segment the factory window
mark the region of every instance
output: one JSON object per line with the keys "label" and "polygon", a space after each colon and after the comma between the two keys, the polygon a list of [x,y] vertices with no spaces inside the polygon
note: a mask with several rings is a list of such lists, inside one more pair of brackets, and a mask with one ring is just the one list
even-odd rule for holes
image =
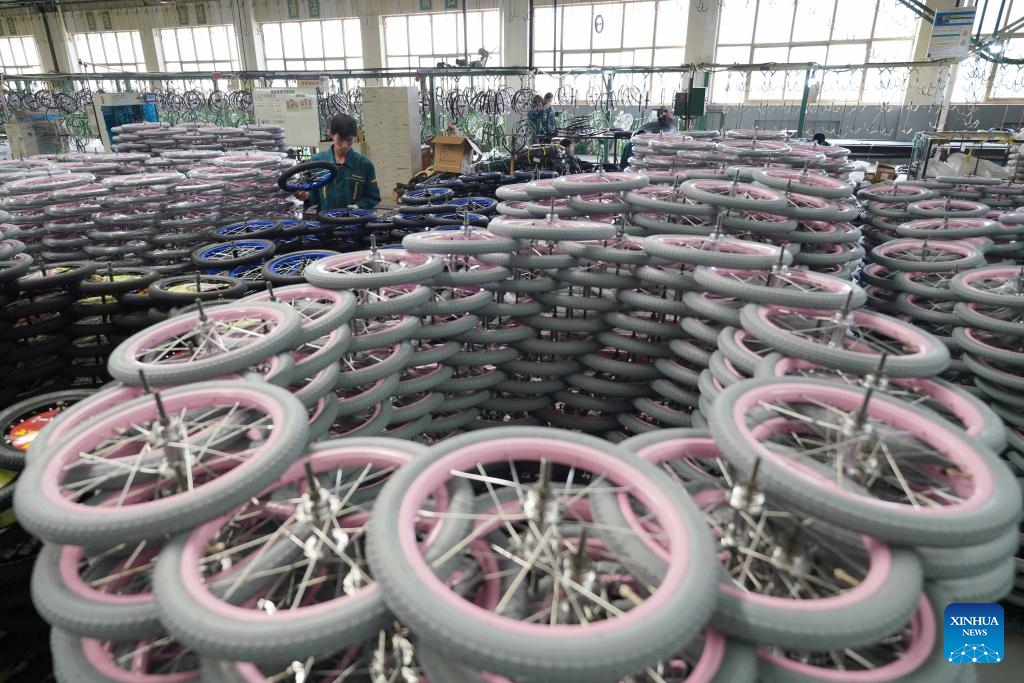
{"label": "factory window", "polygon": [[[976,35],[984,42],[992,43],[987,52],[997,61],[987,60],[977,56],[969,57],[958,64],[952,99],[952,103],[974,103],[990,101],[1024,100],[1024,63],[1020,63],[1024,58],[1024,0],[1006,0],[1004,8],[990,2],[984,14],[979,8],[975,26]],[[993,42],[994,32],[1009,30],[1009,35]]]}
{"label": "factory window", "polygon": [[0,66],[5,73],[15,74],[36,73],[42,72],[42,67],[40,57],[34,36],[14,36],[12,37],[0,38]]}
{"label": "factory window", "polygon": [[[387,16],[383,18],[385,67],[415,70],[422,67],[435,67],[438,62],[445,62],[454,66],[456,59],[463,59],[467,54],[470,62],[481,60],[483,52],[487,54],[486,66],[501,66],[501,16],[499,10],[480,10],[465,12],[465,27],[462,12],[448,12]],[[406,82],[410,79],[399,79],[396,83]]]}
{"label": "factory window", "polygon": [[164,71],[183,72],[235,71],[240,70],[234,29],[232,25],[209,26],[165,29],[156,31],[157,42],[161,50]]}
{"label": "factory window", "polygon": [[[863,0],[859,2],[844,0],[722,0],[716,64],[788,64],[808,63],[832,66],[858,65],[869,63],[909,61],[913,59],[914,40],[920,28],[920,19],[898,0]],[[903,102],[910,71],[903,67],[878,68],[852,68],[818,72],[818,101],[881,103]],[[799,101],[803,92],[804,70],[776,70],[769,67],[753,73],[723,70],[713,77],[712,101],[719,103],[749,103]]]}
{"label": "factory window", "polygon": [[359,18],[346,18],[333,20],[277,22],[261,24],[265,60],[267,70],[304,71],[335,71],[363,68],[362,47]]}
{"label": "factory window", "polygon": [[146,68],[139,31],[110,31],[69,34],[69,41],[77,62],[84,72],[98,73],[145,72]]}

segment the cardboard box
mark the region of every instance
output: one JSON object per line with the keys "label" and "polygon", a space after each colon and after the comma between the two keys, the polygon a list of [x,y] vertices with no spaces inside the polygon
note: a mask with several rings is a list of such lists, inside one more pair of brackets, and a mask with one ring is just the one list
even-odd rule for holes
{"label": "cardboard box", "polygon": [[887,164],[878,163],[874,172],[872,175],[868,176],[868,180],[873,183],[877,183],[895,180],[897,175],[895,167]]}
{"label": "cardboard box", "polygon": [[434,149],[434,162],[433,167],[436,172],[467,173],[471,170],[473,154],[483,154],[474,142],[463,135],[436,135],[428,141]]}

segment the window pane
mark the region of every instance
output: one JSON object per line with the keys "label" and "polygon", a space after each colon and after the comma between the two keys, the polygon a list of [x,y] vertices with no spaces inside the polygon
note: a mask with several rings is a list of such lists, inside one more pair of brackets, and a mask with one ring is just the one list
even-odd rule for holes
{"label": "window pane", "polygon": [[266,63],[268,70],[284,70],[284,64],[283,60],[277,59],[268,59]]}
{"label": "window pane", "polygon": [[[122,59],[120,58],[117,44],[117,40],[115,36],[112,32],[106,32],[101,34],[102,46],[102,52],[105,56],[105,61],[112,64],[121,63]],[[131,55],[126,55],[123,61],[127,62]]]}
{"label": "window pane", "polygon": [[472,17],[468,17],[467,24],[468,32],[466,46],[471,54],[475,54],[479,49],[488,47],[484,43],[482,25],[483,27],[483,21],[480,15]]}
{"label": "window pane", "polygon": [[296,22],[288,22],[282,24],[282,39],[284,54],[285,58],[300,58],[303,56],[301,30]]}
{"label": "window pane", "polygon": [[9,40],[0,41],[0,58],[5,66],[8,65],[14,65],[15,61],[11,44]]}
{"label": "window pane", "polygon": [[[433,15],[432,35],[435,54],[462,54],[463,47],[460,39],[462,23],[460,19],[456,30],[456,14],[451,14]],[[410,41],[415,43],[416,39],[412,37],[412,32],[422,23],[416,18],[410,16]],[[431,54],[430,50],[420,50],[412,49],[411,53],[426,55]],[[423,24],[430,24],[430,15],[422,15]]]}
{"label": "window pane", "polygon": [[865,69],[864,86],[861,102],[874,103],[893,103],[902,102],[905,96],[909,77],[909,68],[887,68],[883,69]]}
{"label": "window pane", "polygon": [[11,48],[13,59],[10,63],[13,65],[20,65],[25,64],[26,57],[21,41],[17,39],[12,39],[14,40],[4,41],[9,43]]}
{"label": "window pane", "polygon": [[343,25],[340,20],[329,20],[322,23],[322,29],[324,48],[324,56],[329,57],[344,57],[348,38],[344,32]]}
{"label": "window pane", "polygon": [[263,32],[264,52],[267,59],[279,59],[283,57],[283,52],[281,38],[280,28],[279,24],[265,24],[262,26]]}
{"label": "window pane", "polygon": [[322,58],[324,54],[323,47],[323,39],[319,22],[300,22],[301,26],[302,42],[302,48],[306,57],[317,59]]}
{"label": "window pane", "polygon": [[[413,15],[408,18],[409,43],[408,54],[413,55],[430,55],[436,53],[432,48],[431,35],[431,23],[429,15]],[[441,42],[436,54],[442,54],[450,51],[442,48],[445,43]]]}
{"label": "window pane", "polygon": [[835,0],[797,0],[793,31],[792,42],[828,42],[831,30]]}
{"label": "window pane", "polygon": [[35,39],[31,38],[24,38],[24,47],[26,54],[27,65],[36,67],[41,66],[41,62],[38,51]]}
{"label": "window pane", "polygon": [[305,70],[305,64],[304,60],[298,59],[296,60],[286,60],[285,65],[285,69],[289,71],[301,71]]}
{"label": "window pane", "polygon": [[628,20],[625,24],[622,42],[624,47],[645,48],[653,45],[653,33],[655,9],[655,2],[636,2],[630,4],[628,12]]}
{"label": "window pane", "polygon": [[305,68],[306,70],[315,71],[323,71],[325,68],[325,64],[324,60],[307,60]]}
{"label": "window pane", "polygon": [[137,30],[129,33],[132,37],[133,49],[136,60],[142,60],[143,53],[140,34]]}
{"label": "window pane", "polygon": [[875,23],[874,38],[907,37],[916,37],[921,20],[907,7],[896,0],[879,0],[877,18]]}
{"label": "window pane", "polygon": [[661,0],[658,4],[658,13],[655,40],[655,46],[682,46],[685,41],[686,29],[688,22],[689,2],[678,0]]}
{"label": "window pane", "polygon": [[346,67],[344,59],[339,59],[335,60],[326,60],[325,63],[324,68],[329,71],[344,70]]}
{"label": "window pane", "polygon": [[116,35],[121,59],[126,62],[135,61],[142,56],[140,55],[136,56],[134,52],[134,47],[131,38],[132,33],[121,32]]}
{"label": "window pane", "polygon": [[99,34],[95,33],[87,34],[88,42],[88,51],[90,59],[94,64],[103,64],[108,63],[104,53],[103,43]]}
{"label": "window pane", "polygon": [[869,55],[868,61],[872,63],[910,61],[912,58],[913,40],[896,40],[894,41],[878,41],[873,43]]}
{"label": "window pane", "polygon": [[794,14],[794,0],[777,0],[773,3],[762,0],[759,4],[755,34],[755,41],[759,43],[789,43]]}
{"label": "window pane", "polygon": [[[539,7],[535,9],[535,24],[534,47],[535,53],[542,52],[548,52],[553,50],[553,34],[550,28],[553,22],[553,9],[550,7]],[[545,30],[543,27],[549,27]]]}
{"label": "window pane", "polygon": [[869,38],[874,20],[876,0],[861,0],[857,2],[839,1],[837,5],[832,36],[832,40],[853,40]]}
{"label": "window pane", "polygon": [[[620,48],[622,41],[622,29],[623,9],[622,5],[609,4],[596,6],[594,10],[593,29],[593,49],[599,49]],[[602,31],[597,33],[600,26]]]}
{"label": "window pane", "polygon": [[346,19],[343,24],[344,36],[344,45],[345,55],[361,57],[362,53],[362,47],[360,21],[357,19]]}
{"label": "window pane", "polygon": [[501,19],[499,11],[491,10],[482,12],[483,22],[483,37],[484,47],[492,53],[489,64],[500,65],[502,44],[501,33]]}
{"label": "window pane", "polygon": [[408,48],[406,32],[406,21],[405,17],[385,17],[386,55],[403,55],[408,54]]}
{"label": "window pane", "polygon": [[[780,100],[784,99],[786,76],[785,72],[768,70],[750,73],[750,88],[749,99],[756,100]],[[772,62],[783,63],[787,61],[789,48],[783,47],[775,47],[771,48],[755,48],[753,52],[753,63],[768,63]]]}
{"label": "window pane", "polygon": [[569,6],[564,8],[562,20],[559,27],[562,37],[562,48],[566,50],[586,50],[590,48],[591,30],[584,30],[583,27],[592,27],[592,6]]}
{"label": "window pane", "polygon": [[198,59],[203,60],[212,60],[214,56],[211,39],[208,32],[200,29],[196,29],[191,32],[191,37],[195,44]]}
{"label": "window pane", "polygon": [[166,63],[179,60],[179,56],[176,42],[172,31],[159,31],[158,33],[163,57]]}
{"label": "window pane", "polygon": [[[229,47],[234,38],[233,31],[233,27],[217,26],[210,28],[210,40],[212,44],[213,54],[214,58],[218,60],[230,60],[230,51]],[[230,28],[230,35],[228,30]]]}
{"label": "window pane", "polygon": [[190,33],[187,29],[183,30],[175,30],[178,41],[181,59],[184,62],[195,61],[199,58],[195,44]]}
{"label": "window pane", "polygon": [[683,48],[662,48],[654,51],[653,61],[655,66],[677,66],[682,64],[685,59],[685,53]]}
{"label": "window pane", "polygon": [[722,0],[721,18],[724,24],[728,16],[727,30],[720,30],[719,40],[720,44],[749,44],[752,38],[756,6],[756,0]]}

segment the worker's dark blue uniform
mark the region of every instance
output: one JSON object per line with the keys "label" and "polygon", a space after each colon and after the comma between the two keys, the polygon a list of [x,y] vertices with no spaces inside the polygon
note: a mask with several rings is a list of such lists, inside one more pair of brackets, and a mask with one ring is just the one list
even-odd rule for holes
{"label": "worker's dark blue uniform", "polygon": [[[317,206],[320,211],[357,205],[361,209],[372,209],[380,203],[381,197],[377,182],[374,163],[354,150],[349,150],[344,163],[340,166],[338,174],[333,181],[310,193],[306,206]],[[333,147],[312,155],[311,160],[335,162]]]}

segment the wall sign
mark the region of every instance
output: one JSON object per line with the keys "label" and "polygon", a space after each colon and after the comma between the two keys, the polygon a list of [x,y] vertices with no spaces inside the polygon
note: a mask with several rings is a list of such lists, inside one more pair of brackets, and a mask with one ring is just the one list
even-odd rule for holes
{"label": "wall sign", "polygon": [[288,10],[288,15],[290,19],[299,19],[299,0],[288,0],[287,4]]}
{"label": "wall sign", "polygon": [[11,17],[8,17],[7,20],[8,33],[13,36],[18,34],[17,27],[15,19]]}
{"label": "wall sign", "polygon": [[182,3],[176,4],[177,16],[179,25],[188,25],[189,21],[188,6]]}
{"label": "wall sign", "polygon": [[4,31],[3,24],[4,23],[0,22],[0,36],[2,36],[4,35]]}
{"label": "wall sign", "polygon": [[308,11],[310,17],[320,17],[320,0],[309,0],[308,5]]}
{"label": "wall sign", "polygon": [[207,24],[207,18],[206,13],[205,4],[200,3],[195,5],[196,23],[202,25]]}
{"label": "wall sign", "polygon": [[97,31],[97,25],[94,13],[91,11],[87,11],[85,14],[87,26],[88,30],[93,31]]}
{"label": "wall sign", "polygon": [[432,0],[419,0],[419,9],[422,11],[428,11],[432,10]]}
{"label": "wall sign", "polygon": [[445,9],[458,9],[458,0],[444,0],[445,4]]}
{"label": "wall sign", "polygon": [[952,10],[936,10],[925,58],[929,59],[960,58],[968,54],[977,7],[966,7]]}
{"label": "wall sign", "polygon": [[104,30],[112,30],[112,20],[110,11],[101,11],[101,17],[102,23]]}

